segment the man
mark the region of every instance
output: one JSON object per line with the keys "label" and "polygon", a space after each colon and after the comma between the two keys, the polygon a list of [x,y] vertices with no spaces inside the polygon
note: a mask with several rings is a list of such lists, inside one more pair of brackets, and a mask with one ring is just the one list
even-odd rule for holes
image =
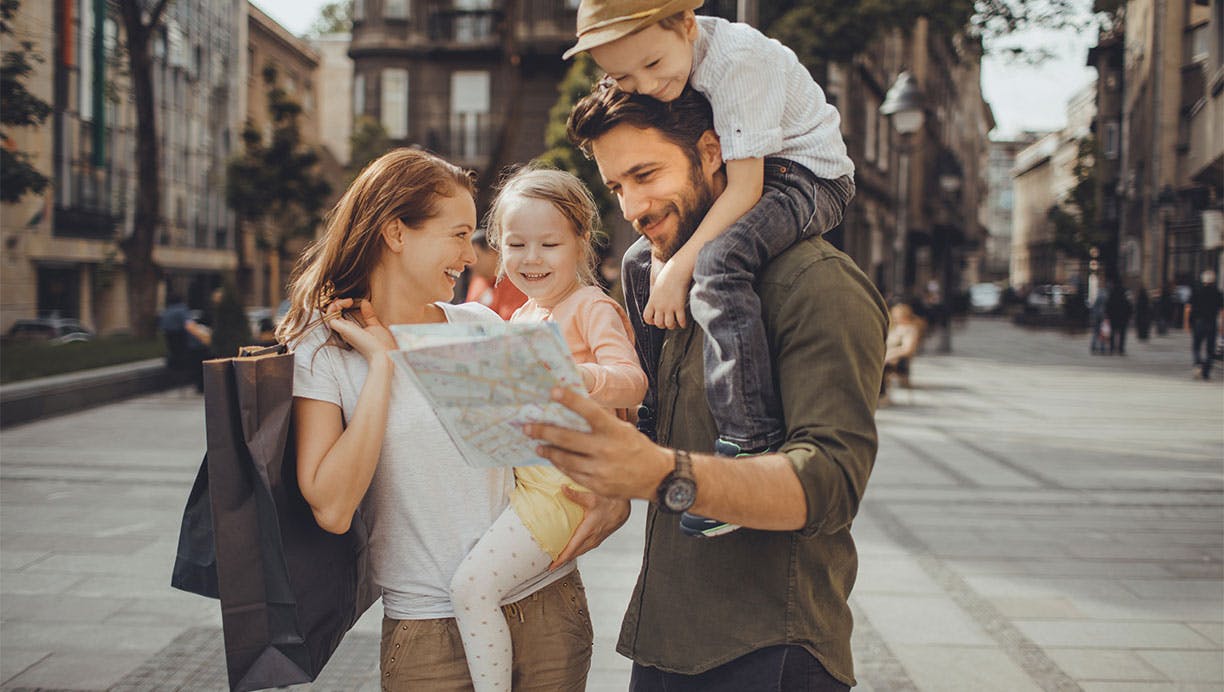
{"label": "man", "polygon": [[481,228],[471,237],[476,256],[476,262],[469,268],[472,272],[466,296],[466,302],[478,302],[495,311],[504,320],[509,320],[513,313],[526,302],[526,296],[509,280],[497,281],[500,261],[498,252],[489,246],[485,231]]}
{"label": "man", "polygon": [[[1214,360],[1219,321],[1224,312],[1224,296],[1219,288],[1215,285],[1217,275],[1211,269],[1201,272],[1201,285],[1195,288],[1185,308],[1185,330],[1192,335],[1192,347],[1195,366],[1199,369],[1199,375],[1204,380],[1210,380],[1210,373]],[[1200,349],[1205,343],[1204,355],[1200,357]]]}
{"label": "man", "polygon": [[[647,429],[653,421],[659,444],[573,391],[556,392],[557,399],[583,416],[593,428],[588,434],[540,424],[527,426],[528,433],[547,443],[540,451],[578,483],[605,497],[651,500],[642,570],[622,628],[618,651],[634,660],[632,690],[844,690],[854,683],[850,646],[851,616],[847,601],[858,563],[850,530],[878,448],[874,412],[882,373],[887,323],[884,301],[852,261],[820,238],[799,243],[766,266],[757,282],[788,436],[777,453],[741,458],[708,455],[716,436],[703,381],[702,332],[691,325],[666,332],[644,325],[641,312],[649,296],[649,262],[627,262],[622,275],[640,357],[650,377],[658,410],[642,411]],[[599,87],[575,106],[569,121],[570,139],[593,155],[602,176],[655,259],[664,260],[690,236],[725,184],[725,172],[707,101],[692,89],[668,104]],[[684,510],[741,525],[741,531],[713,538],[682,535],[678,519]]]}

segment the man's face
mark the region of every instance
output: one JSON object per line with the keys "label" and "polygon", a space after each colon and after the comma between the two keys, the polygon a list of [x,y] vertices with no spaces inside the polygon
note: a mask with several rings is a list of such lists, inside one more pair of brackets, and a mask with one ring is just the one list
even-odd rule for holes
{"label": "man's face", "polygon": [[[665,138],[656,129],[641,129],[621,123],[592,142],[591,149],[604,182],[617,197],[625,219],[651,243],[653,256],[662,260],[670,259],[692,234],[709,209],[717,193],[722,192],[714,173],[722,166],[717,141],[712,132],[703,137],[697,153],[699,163],[695,164],[681,147]],[[711,149],[707,137],[713,142]]]}

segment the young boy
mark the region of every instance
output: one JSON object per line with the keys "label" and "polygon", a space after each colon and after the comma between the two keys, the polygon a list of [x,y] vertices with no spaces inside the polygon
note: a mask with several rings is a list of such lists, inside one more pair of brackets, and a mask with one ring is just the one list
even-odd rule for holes
{"label": "young boy", "polygon": [[[656,275],[642,319],[659,328],[685,327],[685,305],[691,283],[692,316],[707,335],[704,343],[707,396],[720,433],[714,451],[725,456],[760,454],[780,443],[784,435],[758,297],[753,286],[758,270],[800,239],[824,233],[838,224],[854,191],[853,166],[841,136],[839,114],[791,50],[747,25],[693,14],[702,0],[582,0],[577,17],[577,42],[563,57],[587,51],[619,89],[671,102],[689,85],[710,101],[726,167],[726,187],[688,241],[660,267],[655,260]],[[689,535],[716,536],[739,528],[718,520],[685,515],[680,526]]]}

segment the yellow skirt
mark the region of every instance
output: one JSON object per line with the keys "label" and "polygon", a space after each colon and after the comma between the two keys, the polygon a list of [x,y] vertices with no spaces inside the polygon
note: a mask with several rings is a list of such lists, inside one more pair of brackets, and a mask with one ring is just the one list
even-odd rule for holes
{"label": "yellow skirt", "polygon": [[516,483],[510,497],[511,505],[542,549],[555,560],[568,542],[584,515],[584,509],[566,497],[562,491],[563,486],[568,485],[580,490],[586,491],[553,466],[541,465],[515,468]]}

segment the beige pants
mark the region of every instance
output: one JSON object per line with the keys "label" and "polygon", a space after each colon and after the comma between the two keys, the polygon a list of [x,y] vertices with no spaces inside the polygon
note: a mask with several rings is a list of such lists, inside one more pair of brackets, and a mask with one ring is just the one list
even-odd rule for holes
{"label": "beige pants", "polygon": [[[544,692],[584,690],[591,659],[593,634],[585,592],[577,570],[524,599],[501,608],[509,624],[513,646],[513,687],[516,692],[535,690]],[[382,689],[388,692],[459,692],[473,689],[460,635],[454,618],[423,620],[396,620],[383,617],[380,665]]]}

